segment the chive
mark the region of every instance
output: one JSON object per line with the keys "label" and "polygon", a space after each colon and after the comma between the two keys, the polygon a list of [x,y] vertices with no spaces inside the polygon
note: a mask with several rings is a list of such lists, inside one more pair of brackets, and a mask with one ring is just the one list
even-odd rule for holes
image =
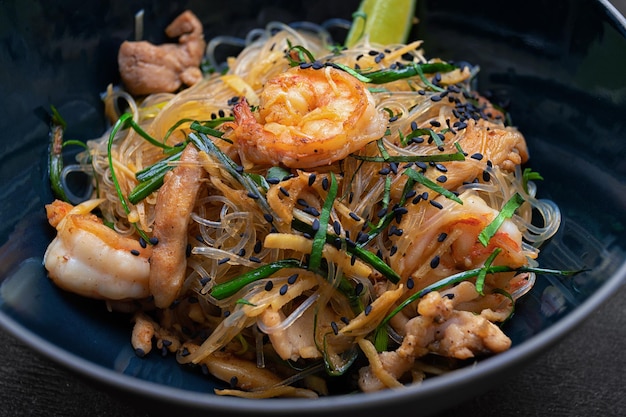
{"label": "chive", "polygon": [[181,119],[177,122],[167,131],[163,141],[166,142],[170,135],[180,126],[185,123],[192,123],[190,128],[194,129],[191,126],[199,127],[201,129],[208,128],[215,132],[219,134],[219,138],[223,133],[212,128],[216,127],[227,121],[233,121],[235,117],[223,117],[215,119],[202,121],[198,121],[194,119],[185,118]]}
{"label": "chive", "polygon": [[301,267],[301,265],[299,261],[295,259],[284,259],[270,263],[249,271],[229,281],[215,285],[211,290],[210,294],[215,298],[219,300],[226,298],[233,295],[247,285],[258,280],[266,278],[270,276],[281,269]]}
{"label": "chive", "polygon": [[429,87],[443,91],[426,80],[424,74],[429,74],[439,72],[448,72],[458,68],[455,66],[445,62],[439,62],[437,63],[424,63],[420,64],[414,63],[401,68],[391,69],[383,69],[368,73],[361,73],[360,75],[369,80],[364,82],[375,84],[382,84],[412,77],[418,75]]}
{"label": "chive", "polygon": [[450,191],[432,181],[414,169],[412,168],[404,170],[404,174],[411,178],[415,181],[440,194],[447,198],[456,202],[462,205],[463,201],[456,195]]}
{"label": "chive", "polygon": [[532,272],[540,274],[547,274],[563,276],[572,276],[584,271],[582,270],[556,270],[543,268],[527,267],[514,268],[504,265],[499,265],[495,266],[491,265],[460,272],[440,280],[426,287],[410,296],[399,305],[390,313],[383,320],[379,326],[385,326],[391,319],[395,315],[408,305],[424,296],[430,292],[439,290],[450,285],[458,283],[476,277],[484,270],[486,274],[490,274],[504,272]]}
{"label": "chive", "polygon": [[491,253],[484,263],[484,269],[483,267],[477,276],[475,286],[477,291],[480,295],[484,295],[483,291],[484,287],[484,283],[486,276],[487,272],[487,268],[490,267],[497,256],[502,250],[502,249],[498,247]]}
{"label": "chive", "polygon": [[[286,58],[288,61],[290,66],[294,67],[306,62],[306,58],[308,58],[308,62],[312,63],[316,61],[315,57],[310,51],[303,46],[299,45],[292,45],[289,39],[287,39],[288,48],[286,52]],[[297,54],[299,60],[296,60],[290,55],[294,50]]]}
{"label": "chive", "polygon": [[[395,211],[390,211],[383,216],[377,225],[373,227],[369,234],[368,238],[362,243],[358,246],[364,247],[370,242],[387,227],[393,220],[396,216]],[[398,204],[398,207],[402,207],[405,203],[407,194],[413,189],[415,182],[410,176],[404,186],[403,190],[402,195]]]}
{"label": "chive", "polygon": [[184,148],[182,148],[175,153],[139,171],[135,175],[136,179],[141,182],[148,180],[156,175],[159,175],[172,169],[173,168],[169,163],[179,160],[183,152]]}
{"label": "chive", "polygon": [[[393,283],[398,283],[400,279],[399,275],[394,270],[375,254],[368,250],[358,245],[350,244],[346,245],[346,251],[371,266]],[[299,220],[294,218],[292,222],[292,226],[294,229],[304,233],[313,234],[313,228],[309,225]],[[339,238],[342,244],[348,243],[346,240],[330,233],[326,235],[326,243],[333,243]]]}
{"label": "chive", "polygon": [[329,221],[330,215],[337,192],[338,186],[334,173],[330,172],[330,176],[331,178],[329,190],[320,214],[319,221],[322,226],[315,232],[311,253],[309,260],[309,268],[313,271],[318,271],[321,265],[322,253],[323,248],[326,242],[327,229],[327,225]]}
{"label": "chive", "polygon": [[[200,122],[194,121],[190,126],[191,129],[204,134],[219,138],[222,138],[222,136],[224,132],[217,130],[209,126],[201,124]],[[227,139],[222,139],[228,143],[232,143],[232,141]]]}
{"label": "chive", "polygon": [[523,188],[525,192],[528,192],[528,183],[529,181],[538,180],[543,180],[543,178],[539,173],[534,171],[530,168],[525,168],[523,172]]}
{"label": "chive", "polygon": [[135,177],[141,182],[133,188],[128,197],[129,203],[136,204],[161,187],[163,183],[165,174],[174,168],[169,163],[174,161],[179,160],[182,153],[182,149],[176,153],[136,173]]}
{"label": "chive", "polygon": [[484,228],[479,235],[478,239],[485,247],[488,245],[489,241],[495,234],[504,221],[512,216],[525,200],[519,193],[515,193],[504,205],[498,215],[493,219],[491,223]]}
{"label": "chive", "polygon": [[[113,163],[112,154],[112,145],[115,137],[120,128],[122,128],[128,118],[133,116],[129,113],[124,113],[118,120],[113,127],[108,138],[107,151],[107,155],[111,178],[116,190],[119,199],[126,214],[130,214],[130,209],[126,200],[123,194],[116,175]],[[140,235],[144,240],[149,241],[149,238],[142,229],[140,229],[136,222],[133,224]]]}
{"label": "chive", "polygon": [[133,114],[128,112],[121,115],[116,124],[121,123],[121,126],[125,126],[127,124],[134,130],[143,138],[153,145],[165,149],[171,149],[172,147],[160,142],[153,138],[138,125],[132,118]]}
{"label": "chive", "polygon": [[247,173],[241,173],[238,165],[218,148],[207,135],[201,132],[191,132],[188,137],[191,142],[200,150],[215,157],[225,168],[229,173],[236,180],[251,194],[258,197],[255,199],[265,214],[273,215],[273,211],[260,191],[257,183],[253,177]]}
{"label": "chive", "polygon": [[48,165],[48,174],[52,191],[56,197],[68,203],[69,199],[62,185],[61,177],[61,173],[63,169],[63,158],[62,154],[64,130],[67,125],[54,106],[51,106],[51,112],[49,133],[50,139]]}
{"label": "chive", "polygon": [[465,155],[459,143],[454,143],[457,153],[447,154],[419,155],[405,155],[389,156],[387,152],[386,152],[380,156],[365,156],[354,154],[349,155],[358,160],[370,162],[394,162],[398,163],[423,162],[437,162],[460,161],[465,161]]}

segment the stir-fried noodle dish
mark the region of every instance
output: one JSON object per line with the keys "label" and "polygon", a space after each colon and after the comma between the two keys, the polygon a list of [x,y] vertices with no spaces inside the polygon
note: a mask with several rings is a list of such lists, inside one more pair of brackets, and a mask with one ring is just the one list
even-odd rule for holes
{"label": "stir-fried noodle dish", "polygon": [[[111,128],[100,137],[87,141],[73,166],[61,166],[62,148],[79,143],[63,139],[63,116],[53,110],[50,176],[58,198],[46,207],[49,222],[57,231],[43,259],[51,280],[63,290],[105,301],[107,309],[132,316],[131,344],[138,355],[174,355],[179,363],[226,382],[216,394],[258,398],[287,396],[310,397],[356,391],[368,392],[413,384],[510,348],[511,342],[501,325],[513,316],[515,302],[532,287],[541,268],[536,261],[540,245],[556,233],[561,217],[556,204],[536,197],[538,173],[524,166],[530,156],[523,135],[509,123],[507,112],[473,90],[478,67],[430,58],[420,41],[382,46],[364,38],[348,48],[335,43],[325,25],[273,23],[241,40],[242,52],[221,64],[214,57],[223,37],[205,42],[200,21],[188,10],[171,23],[166,32],[178,42],[154,46],[144,41],[123,42],[118,55],[122,84],[109,87],[102,97]],[[92,177],[89,197],[73,202],[63,175],[78,168]]]}

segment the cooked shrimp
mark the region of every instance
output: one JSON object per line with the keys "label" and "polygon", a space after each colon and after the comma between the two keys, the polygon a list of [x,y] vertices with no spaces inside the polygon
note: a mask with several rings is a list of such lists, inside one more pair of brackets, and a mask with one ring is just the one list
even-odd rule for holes
{"label": "cooked shrimp", "polygon": [[176,18],[166,29],[166,35],[172,38],[179,37],[179,44],[165,44],[157,46],[145,41],[123,42],[120,48],[118,56],[118,62],[122,79],[129,92],[135,95],[139,95],[163,92],[173,92],[180,88],[183,84],[189,86],[203,79],[202,73],[199,67],[203,57],[206,44],[204,38],[202,24],[192,12],[186,10]]}
{"label": "cooked shrimp", "polygon": [[90,212],[104,200],[98,199],[86,201],[74,207],[67,203],[57,200],[46,206],[47,216],[51,225],[57,229],[57,235],[48,247],[44,255],[44,264],[52,281],[62,289],[95,299],[116,300],[139,299],[149,296],[149,279],[151,247],[143,248],[137,240],[121,236],[112,229],[103,224],[101,220]]}
{"label": "cooked shrimp", "polygon": [[488,206],[484,200],[470,190],[460,195],[463,206],[440,195],[436,200],[444,207],[440,209],[424,202],[408,206],[409,214],[404,217],[398,228],[415,231],[411,233],[406,233],[399,237],[392,237],[399,252],[406,254],[401,257],[391,257],[391,266],[404,277],[412,276],[417,288],[422,288],[450,275],[463,270],[480,267],[495,248],[502,248],[501,252],[494,261],[494,265],[507,265],[514,268],[527,264],[526,253],[522,251],[522,233],[512,221],[507,219],[485,247],[476,239],[480,233],[498,214],[497,210]]}
{"label": "cooked shrimp", "polygon": [[229,125],[234,128],[233,136],[243,160],[258,164],[273,165],[282,164],[291,168],[308,168],[330,164],[345,157],[384,135],[387,121],[382,112],[377,110],[372,96],[364,84],[346,72],[327,66],[320,69],[294,67],[268,81],[260,96],[259,114],[254,114],[244,99],[233,109],[236,121]]}

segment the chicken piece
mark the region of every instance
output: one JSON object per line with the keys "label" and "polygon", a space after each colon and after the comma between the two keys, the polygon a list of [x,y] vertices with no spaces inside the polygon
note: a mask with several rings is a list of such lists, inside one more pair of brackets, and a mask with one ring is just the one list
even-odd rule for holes
{"label": "chicken piece", "polygon": [[206,172],[199,163],[198,150],[191,144],[186,147],[181,156],[180,164],[166,174],[163,185],[159,191],[155,208],[155,216],[153,236],[158,239],[158,243],[154,246],[150,262],[150,291],[157,307],[164,308],[170,305],[177,296],[185,276],[186,266],[187,231],[192,210],[194,206],[201,182]]}
{"label": "chicken piece", "polygon": [[158,46],[145,41],[126,41],[122,43],[118,55],[118,62],[121,78],[127,90],[134,95],[144,95],[163,92],[175,92],[183,85],[190,86],[202,80],[203,75],[199,67],[205,52],[206,44],[204,38],[202,24],[192,12],[186,11],[181,14],[166,28],[165,32],[169,38],[179,37],[178,44],[163,44]]}
{"label": "chicken piece", "polygon": [[[419,316],[407,321],[403,342],[396,351],[380,353],[379,357],[385,372],[398,379],[410,370],[416,358],[423,356],[431,352],[445,356],[460,359],[468,359],[479,355],[503,352],[511,347],[511,340],[502,332],[500,328],[482,316],[466,311],[460,311],[455,309],[454,301],[447,297],[443,297],[439,292],[433,291],[422,298],[418,306]],[[366,392],[383,389],[387,386],[378,378],[372,367],[368,366],[359,371],[359,387]]]}

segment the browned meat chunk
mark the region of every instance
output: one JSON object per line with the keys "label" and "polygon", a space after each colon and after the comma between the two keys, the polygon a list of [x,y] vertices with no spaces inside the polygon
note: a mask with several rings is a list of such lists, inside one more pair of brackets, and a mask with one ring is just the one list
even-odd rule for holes
{"label": "browned meat chunk", "polygon": [[202,24],[192,12],[186,10],[174,20],[165,30],[167,36],[174,38],[178,37],[178,44],[165,44],[157,46],[145,41],[126,41],[122,43],[118,56],[118,62],[121,78],[127,90],[134,95],[143,95],[161,92],[174,92],[184,85],[190,86],[202,80],[202,74],[199,68],[204,54],[206,45],[204,38]]}
{"label": "browned meat chunk", "polygon": [[150,260],[150,291],[157,307],[164,308],[170,305],[177,296],[183,282],[186,270],[187,231],[192,210],[205,172],[198,162],[198,150],[192,145],[188,145],[181,156],[181,163],[166,175],[163,185],[159,191],[155,208],[154,236],[158,239],[158,243],[154,246],[152,256]]}

